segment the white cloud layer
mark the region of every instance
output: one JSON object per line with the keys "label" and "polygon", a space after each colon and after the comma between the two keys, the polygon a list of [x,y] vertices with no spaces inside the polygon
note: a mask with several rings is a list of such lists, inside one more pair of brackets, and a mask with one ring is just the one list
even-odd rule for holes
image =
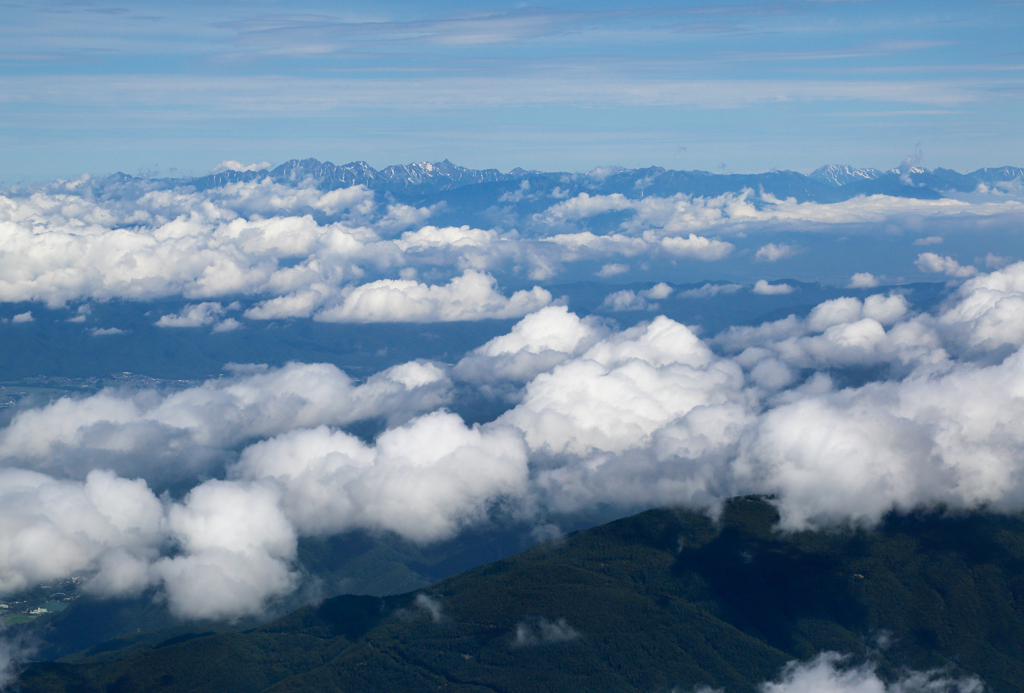
{"label": "white cloud layer", "polygon": [[[109,390],[18,412],[0,436],[0,593],[72,574],[89,574],[88,589],[102,595],[133,594],[153,585],[161,589],[176,614],[192,617],[230,617],[254,612],[298,586],[294,547],[299,536],[330,534],[356,528],[391,531],[424,543],[449,536],[501,509],[523,519],[542,520],[546,513],[673,503],[709,508],[738,493],[774,493],[785,529],[846,522],[875,523],[889,510],[925,507],[1024,509],[1024,319],[1024,262],[966,280],[934,313],[917,313],[899,292],[825,301],[803,318],[794,316],[753,327],[731,328],[709,341],[664,315],[621,332],[549,304],[471,353],[452,369],[417,362],[396,366],[357,385],[333,366],[293,364],[277,369],[238,365],[230,376],[177,392]],[[494,422],[471,426],[446,410],[452,379],[516,404]],[[824,659],[771,686],[795,686],[805,679],[862,685]],[[339,429],[348,423],[370,417],[386,418],[389,426],[371,445]],[[155,494],[167,478],[194,485],[179,502]],[[873,376],[839,389],[833,379],[850,369]],[[669,288],[655,286],[646,299],[659,299]]]}
{"label": "white cloud layer", "polygon": [[[229,295],[247,295],[263,299],[245,315],[256,320],[311,316],[319,311],[324,319],[365,321],[402,319],[472,319],[517,317],[544,304],[540,288],[503,300],[485,271],[499,262],[516,261],[523,253],[519,245],[494,231],[460,227],[405,229],[423,223],[434,210],[391,203],[380,209],[373,192],[361,186],[322,192],[312,187],[286,187],[269,182],[231,184],[204,192],[158,190],[111,200],[77,193],[87,181],[82,180],[21,196],[0,197],[0,301],[42,301],[52,307],[89,299],[145,299],[177,295],[200,300],[177,315],[162,316],[157,323],[161,328],[212,325],[229,330],[236,322],[218,322],[224,307],[213,299]],[[359,286],[368,269],[382,273],[419,264],[457,274],[448,285],[435,286],[392,279]],[[558,244],[545,244],[554,258],[526,261],[544,267],[558,263],[563,252]],[[491,294],[479,293],[481,285],[491,282]]]}
{"label": "white cloud layer", "polygon": [[334,365],[292,363],[277,369],[258,367],[237,370],[235,375],[208,381],[200,386],[169,393],[109,388],[83,399],[61,398],[43,407],[19,412],[0,433],[0,464],[26,466],[40,471],[81,478],[96,465],[159,482],[205,475],[231,455],[230,451],[248,441],[268,437],[297,428],[324,425],[341,426],[361,420],[384,416],[393,424],[403,423],[418,412],[433,409],[447,402],[450,383],[444,372],[432,364],[411,362],[388,369],[358,385]]}
{"label": "white cloud layer", "polygon": [[[739,193],[728,193],[715,197],[695,197],[681,193],[668,197],[649,196],[639,199],[630,199],[621,194],[591,195],[584,193],[558,203],[533,218],[536,222],[557,225],[571,224],[609,212],[631,212],[632,216],[620,225],[624,231],[642,232],[644,237],[704,232],[713,229],[725,230],[746,228],[752,224],[785,224],[791,228],[796,224],[808,225],[880,223],[895,217],[908,216],[940,218],[959,215],[988,216],[1005,213],[1020,214],[1024,209],[1024,205],[1017,201],[982,202],[976,203],[947,198],[936,200],[919,200],[878,195],[859,197],[836,203],[798,202],[792,198],[782,200],[765,193],[757,194],[749,189]],[[766,257],[778,251],[765,250]]]}
{"label": "white cloud layer", "polygon": [[[269,181],[233,183],[209,190],[150,190],[138,185],[99,195],[86,178],[0,196],[0,301],[41,301],[53,307],[86,300],[141,299],[181,295],[202,307],[228,296],[250,296],[259,302],[245,316],[256,319],[362,314],[344,306],[369,274],[412,281],[419,270],[465,279],[465,272],[514,271],[537,281],[554,277],[567,262],[599,261],[599,276],[612,276],[628,266],[620,260],[643,255],[666,261],[719,261],[735,253],[735,243],[718,236],[779,228],[813,230],[846,224],[907,223],[916,228],[927,218],[1021,216],[1024,206],[1018,201],[915,200],[874,195],[831,204],[781,200],[749,190],[711,198],[676,195],[669,197],[577,194],[521,220],[526,233],[508,229],[424,225],[445,203],[422,208],[384,201],[361,185],[324,192],[308,185],[286,186]],[[922,252],[917,264],[922,270],[966,277],[977,271],[948,257]],[[797,247],[783,243],[766,243],[755,252],[755,259],[774,261],[794,255]],[[610,233],[596,234],[586,225],[608,211],[625,216]],[[378,284],[366,291],[417,292],[415,286]],[[227,161],[222,169],[243,172],[264,166]],[[161,324],[171,326],[174,315]]]}
{"label": "white cloud layer", "polygon": [[381,280],[357,286],[343,292],[341,303],[316,313],[316,320],[330,322],[439,322],[520,317],[551,303],[552,295],[539,287],[515,292],[508,298],[499,292],[494,277],[471,270],[467,271],[444,286],[433,286],[410,280]]}

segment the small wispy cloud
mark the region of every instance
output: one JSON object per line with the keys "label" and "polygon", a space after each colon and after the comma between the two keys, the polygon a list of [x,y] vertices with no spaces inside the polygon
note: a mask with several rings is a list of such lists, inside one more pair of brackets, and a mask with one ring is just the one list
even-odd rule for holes
{"label": "small wispy cloud", "polygon": [[580,633],[567,622],[565,618],[560,618],[555,621],[551,621],[545,618],[520,621],[516,624],[512,646],[518,648],[548,644],[569,642],[580,638]]}
{"label": "small wispy cloud", "polygon": [[794,287],[785,283],[777,284],[770,284],[764,279],[757,281],[752,289],[753,293],[761,295],[778,295],[790,293],[794,291]]}
{"label": "small wispy cloud", "polygon": [[772,262],[791,257],[797,254],[798,249],[792,246],[785,244],[768,243],[757,250],[755,254],[755,260],[768,262]]}

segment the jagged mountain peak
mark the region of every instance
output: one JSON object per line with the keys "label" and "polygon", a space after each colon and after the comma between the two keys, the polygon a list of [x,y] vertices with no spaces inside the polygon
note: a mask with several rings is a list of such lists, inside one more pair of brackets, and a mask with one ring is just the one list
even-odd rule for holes
{"label": "jagged mountain peak", "polygon": [[858,168],[843,164],[830,164],[821,167],[812,172],[809,177],[840,187],[853,181],[862,180],[873,180],[882,175],[882,171],[872,168]]}

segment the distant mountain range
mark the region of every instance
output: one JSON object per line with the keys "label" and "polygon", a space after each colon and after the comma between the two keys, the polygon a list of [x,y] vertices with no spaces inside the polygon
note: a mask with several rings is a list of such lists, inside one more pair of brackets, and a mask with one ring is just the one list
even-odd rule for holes
{"label": "distant mountain range", "polygon": [[583,173],[529,171],[517,168],[505,174],[495,169],[476,170],[459,166],[448,161],[389,166],[379,171],[362,161],[339,165],[310,158],[286,162],[268,171],[226,171],[201,177],[152,179],[139,178],[120,173],[94,180],[91,185],[99,194],[121,192],[134,187],[140,190],[187,188],[202,191],[237,183],[267,180],[288,186],[312,185],[324,191],[359,185],[387,194],[399,201],[424,203],[458,190],[462,200],[515,205],[520,200],[508,200],[508,195],[525,185],[532,191],[550,192],[557,188],[562,195],[619,193],[634,199],[647,195],[669,196],[679,194],[713,197],[750,189],[783,199],[792,197],[801,202],[837,202],[861,195],[884,195],[936,200],[944,195],[1024,185],[1024,169],[1019,167],[983,168],[967,174],[943,168],[929,170],[917,167],[884,171],[840,165],[826,165],[807,175],[792,171],[773,171],[756,174],[717,174],[704,171],[678,171],[655,167]]}
{"label": "distant mountain range", "polygon": [[[302,608],[274,622],[239,633],[202,623],[151,632],[133,632],[61,660],[30,665],[19,682],[22,693],[234,692],[455,691],[463,693],[560,691],[627,692],[721,690],[727,693],[757,693],[760,683],[778,677],[787,661],[811,659],[824,650],[848,656],[847,664],[872,663],[885,680],[898,680],[910,670],[938,670],[951,679],[977,675],[990,693],[1024,691],[1024,521],[1020,516],[934,513],[892,514],[878,528],[780,533],[774,507],[761,497],[730,500],[718,521],[677,509],[654,510],[562,538],[406,594],[385,597],[345,595]],[[938,684],[898,690],[955,690]]]}

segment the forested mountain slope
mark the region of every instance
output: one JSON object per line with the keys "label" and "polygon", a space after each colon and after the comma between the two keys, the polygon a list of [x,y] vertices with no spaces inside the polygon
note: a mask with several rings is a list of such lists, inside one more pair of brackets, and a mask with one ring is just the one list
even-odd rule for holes
{"label": "forested mountain slope", "polygon": [[20,678],[24,693],[51,691],[386,691],[649,691],[705,685],[731,692],[754,692],[761,682],[776,678],[789,660],[808,660],[824,650],[850,654],[848,665],[874,661],[882,679],[897,679],[904,671],[943,668],[949,676],[977,675],[993,693],[1024,690],[1024,519],[1006,515],[891,515],[880,527],[783,534],[773,528],[777,517],[771,503],[756,497],[729,501],[719,522],[674,508],[654,510],[540,545],[516,556],[441,581],[424,590],[393,597],[341,596],[297,611],[277,621],[244,633],[194,633],[157,641],[157,635],[111,642],[59,662],[32,664]]}

